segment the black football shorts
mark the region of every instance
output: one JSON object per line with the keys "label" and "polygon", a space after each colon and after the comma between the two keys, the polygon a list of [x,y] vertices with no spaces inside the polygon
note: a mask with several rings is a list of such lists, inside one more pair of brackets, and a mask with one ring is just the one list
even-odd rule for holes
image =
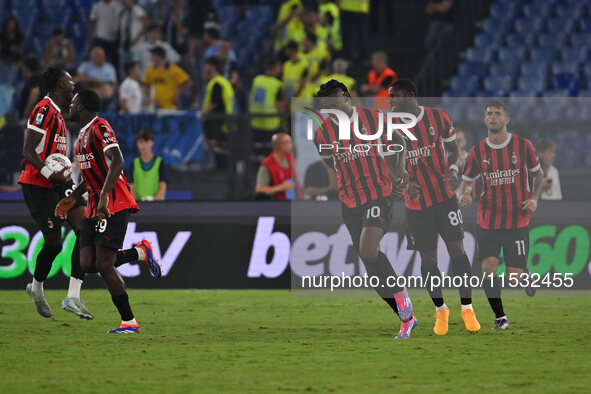
{"label": "black football shorts", "polygon": [[393,197],[383,197],[358,207],[350,208],[342,203],[342,214],[343,220],[351,236],[355,249],[359,251],[359,245],[362,231],[365,227],[369,227],[373,226],[382,228],[386,233],[393,216],[392,207],[393,209]]}
{"label": "black football shorts", "polygon": [[[62,220],[54,214],[57,203],[63,198],[70,195],[75,188],[74,183],[70,181],[54,188],[47,188],[30,184],[22,184],[22,187],[24,199],[32,218],[34,219],[42,233],[46,233],[56,229],[61,229]],[[86,202],[81,196],[77,201],[73,208],[80,206],[86,207]]]}
{"label": "black football shorts", "polygon": [[529,249],[529,231],[528,227],[517,229],[489,230],[478,227],[477,231],[478,255],[480,260],[490,257],[499,258],[502,249],[505,263],[508,266],[525,270],[527,266]]}
{"label": "black football shorts", "polygon": [[81,249],[87,246],[98,246],[118,250],[122,248],[130,215],[130,210],[123,210],[113,214],[109,217],[101,220],[97,219],[89,219],[85,218],[82,223],[80,239],[80,247]]}
{"label": "black football shorts", "polygon": [[438,235],[440,235],[445,242],[452,241],[462,240],[464,236],[463,219],[461,210],[459,209],[457,197],[455,196],[443,202],[422,210],[418,210],[406,209],[406,223],[407,249],[412,250],[428,251],[435,250],[437,246]]}

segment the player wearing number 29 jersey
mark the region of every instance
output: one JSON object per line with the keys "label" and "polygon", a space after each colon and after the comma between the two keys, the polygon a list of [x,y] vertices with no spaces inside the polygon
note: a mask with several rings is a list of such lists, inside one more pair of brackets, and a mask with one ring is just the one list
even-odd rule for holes
{"label": "player wearing number 29 jersey", "polygon": [[[80,130],[75,147],[76,158],[89,195],[88,203],[85,214],[85,218],[94,218],[97,214],[97,208],[99,197],[105,181],[109,167],[104,152],[110,149],[118,148],[118,142],[113,130],[107,121],[97,116]],[[109,212],[114,213],[128,209],[133,213],[139,210],[124,174],[122,173],[109,195]]]}

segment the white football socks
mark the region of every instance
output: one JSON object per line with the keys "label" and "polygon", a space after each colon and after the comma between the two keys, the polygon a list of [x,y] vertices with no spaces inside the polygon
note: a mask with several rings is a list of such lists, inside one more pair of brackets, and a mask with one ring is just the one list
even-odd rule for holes
{"label": "white football socks", "polygon": [[136,325],[138,324],[135,318],[131,319],[133,320],[127,321],[122,321],[122,324],[131,325]]}
{"label": "white football socks", "polygon": [[39,282],[34,278],[33,277],[32,284],[32,291],[35,293],[39,294],[43,294],[43,282]]}
{"label": "white football socks", "polygon": [[80,298],[81,284],[82,286],[83,281],[79,279],[72,277],[70,277],[69,286],[67,297],[70,298]]}
{"label": "white football socks", "polygon": [[143,249],[136,246],[135,248],[138,254],[138,261],[144,261],[146,259],[146,255]]}
{"label": "white football socks", "polygon": [[436,307],[436,311],[442,310],[446,310],[448,309],[445,303],[440,307]]}
{"label": "white football socks", "polygon": [[463,305],[462,303],[461,308],[462,313],[465,309],[471,309],[471,310],[473,309],[472,304]]}

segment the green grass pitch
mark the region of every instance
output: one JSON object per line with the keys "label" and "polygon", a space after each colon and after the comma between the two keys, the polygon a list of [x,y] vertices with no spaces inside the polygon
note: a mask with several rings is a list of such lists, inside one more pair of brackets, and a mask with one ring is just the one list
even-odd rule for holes
{"label": "green grass pitch", "polygon": [[440,338],[432,333],[434,309],[430,300],[424,297],[413,299],[419,324],[410,340],[394,340],[400,323],[380,299],[354,298],[293,298],[289,291],[267,291],[129,290],[132,307],[143,328],[140,335],[109,335],[105,332],[119,324],[118,315],[106,290],[83,291],[83,297],[96,318],[92,321],[82,320],[58,308],[67,291],[45,291],[55,317],[48,319],[40,318],[24,291],[0,291],[0,393],[156,392],[160,393],[225,391],[230,392],[441,392],[588,392],[591,382],[590,298],[507,298],[504,305],[512,328],[503,332],[492,331],[493,316],[485,298],[475,298],[474,304],[482,329],[478,334],[467,334],[460,319],[457,299],[446,301],[451,309],[449,334]]}

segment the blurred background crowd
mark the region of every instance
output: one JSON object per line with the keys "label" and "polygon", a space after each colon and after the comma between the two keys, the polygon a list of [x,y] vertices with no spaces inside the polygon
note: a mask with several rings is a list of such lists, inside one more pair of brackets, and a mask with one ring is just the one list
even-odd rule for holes
{"label": "blurred background crowd", "polygon": [[[591,164],[591,138],[586,123],[591,119],[591,107],[583,100],[591,95],[591,3],[583,0],[424,0],[414,1],[392,0],[251,0],[3,0],[0,4],[0,148],[2,199],[14,198],[20,163],[23,125],[39,97],[39,77],[48,66],[68,69],[78,87],[88,87],[99,93],[105,115],[118,133],[130,176],[150,169],[160,157],[152,199],[334,198],[334,181],[315,163],[284,187],[276,187],[263,161],[274,154],[282,166],[289,166],[291,148],[289,104],[292,97],[312,97],[322,83],[334,78],[344,83],[353,96],[387,97],[389,85],[401,76],[416,80],[421,97],[442,97],[442,106],[464,130],[461,140],[466,151],[483,136],[482,104],[476,100],[473,107],[455,97],[553,98],[550,112],[535,101],[517,100],[512,115],[524,134],[533,139],[547,170],[545,198],[563,198],[557,169],[567,170],[565,198],[588,198],[581,189]],[[564,115],[574,126],[561,129],[551,123]],[[534,118],[539,124],[521,125]]]}

